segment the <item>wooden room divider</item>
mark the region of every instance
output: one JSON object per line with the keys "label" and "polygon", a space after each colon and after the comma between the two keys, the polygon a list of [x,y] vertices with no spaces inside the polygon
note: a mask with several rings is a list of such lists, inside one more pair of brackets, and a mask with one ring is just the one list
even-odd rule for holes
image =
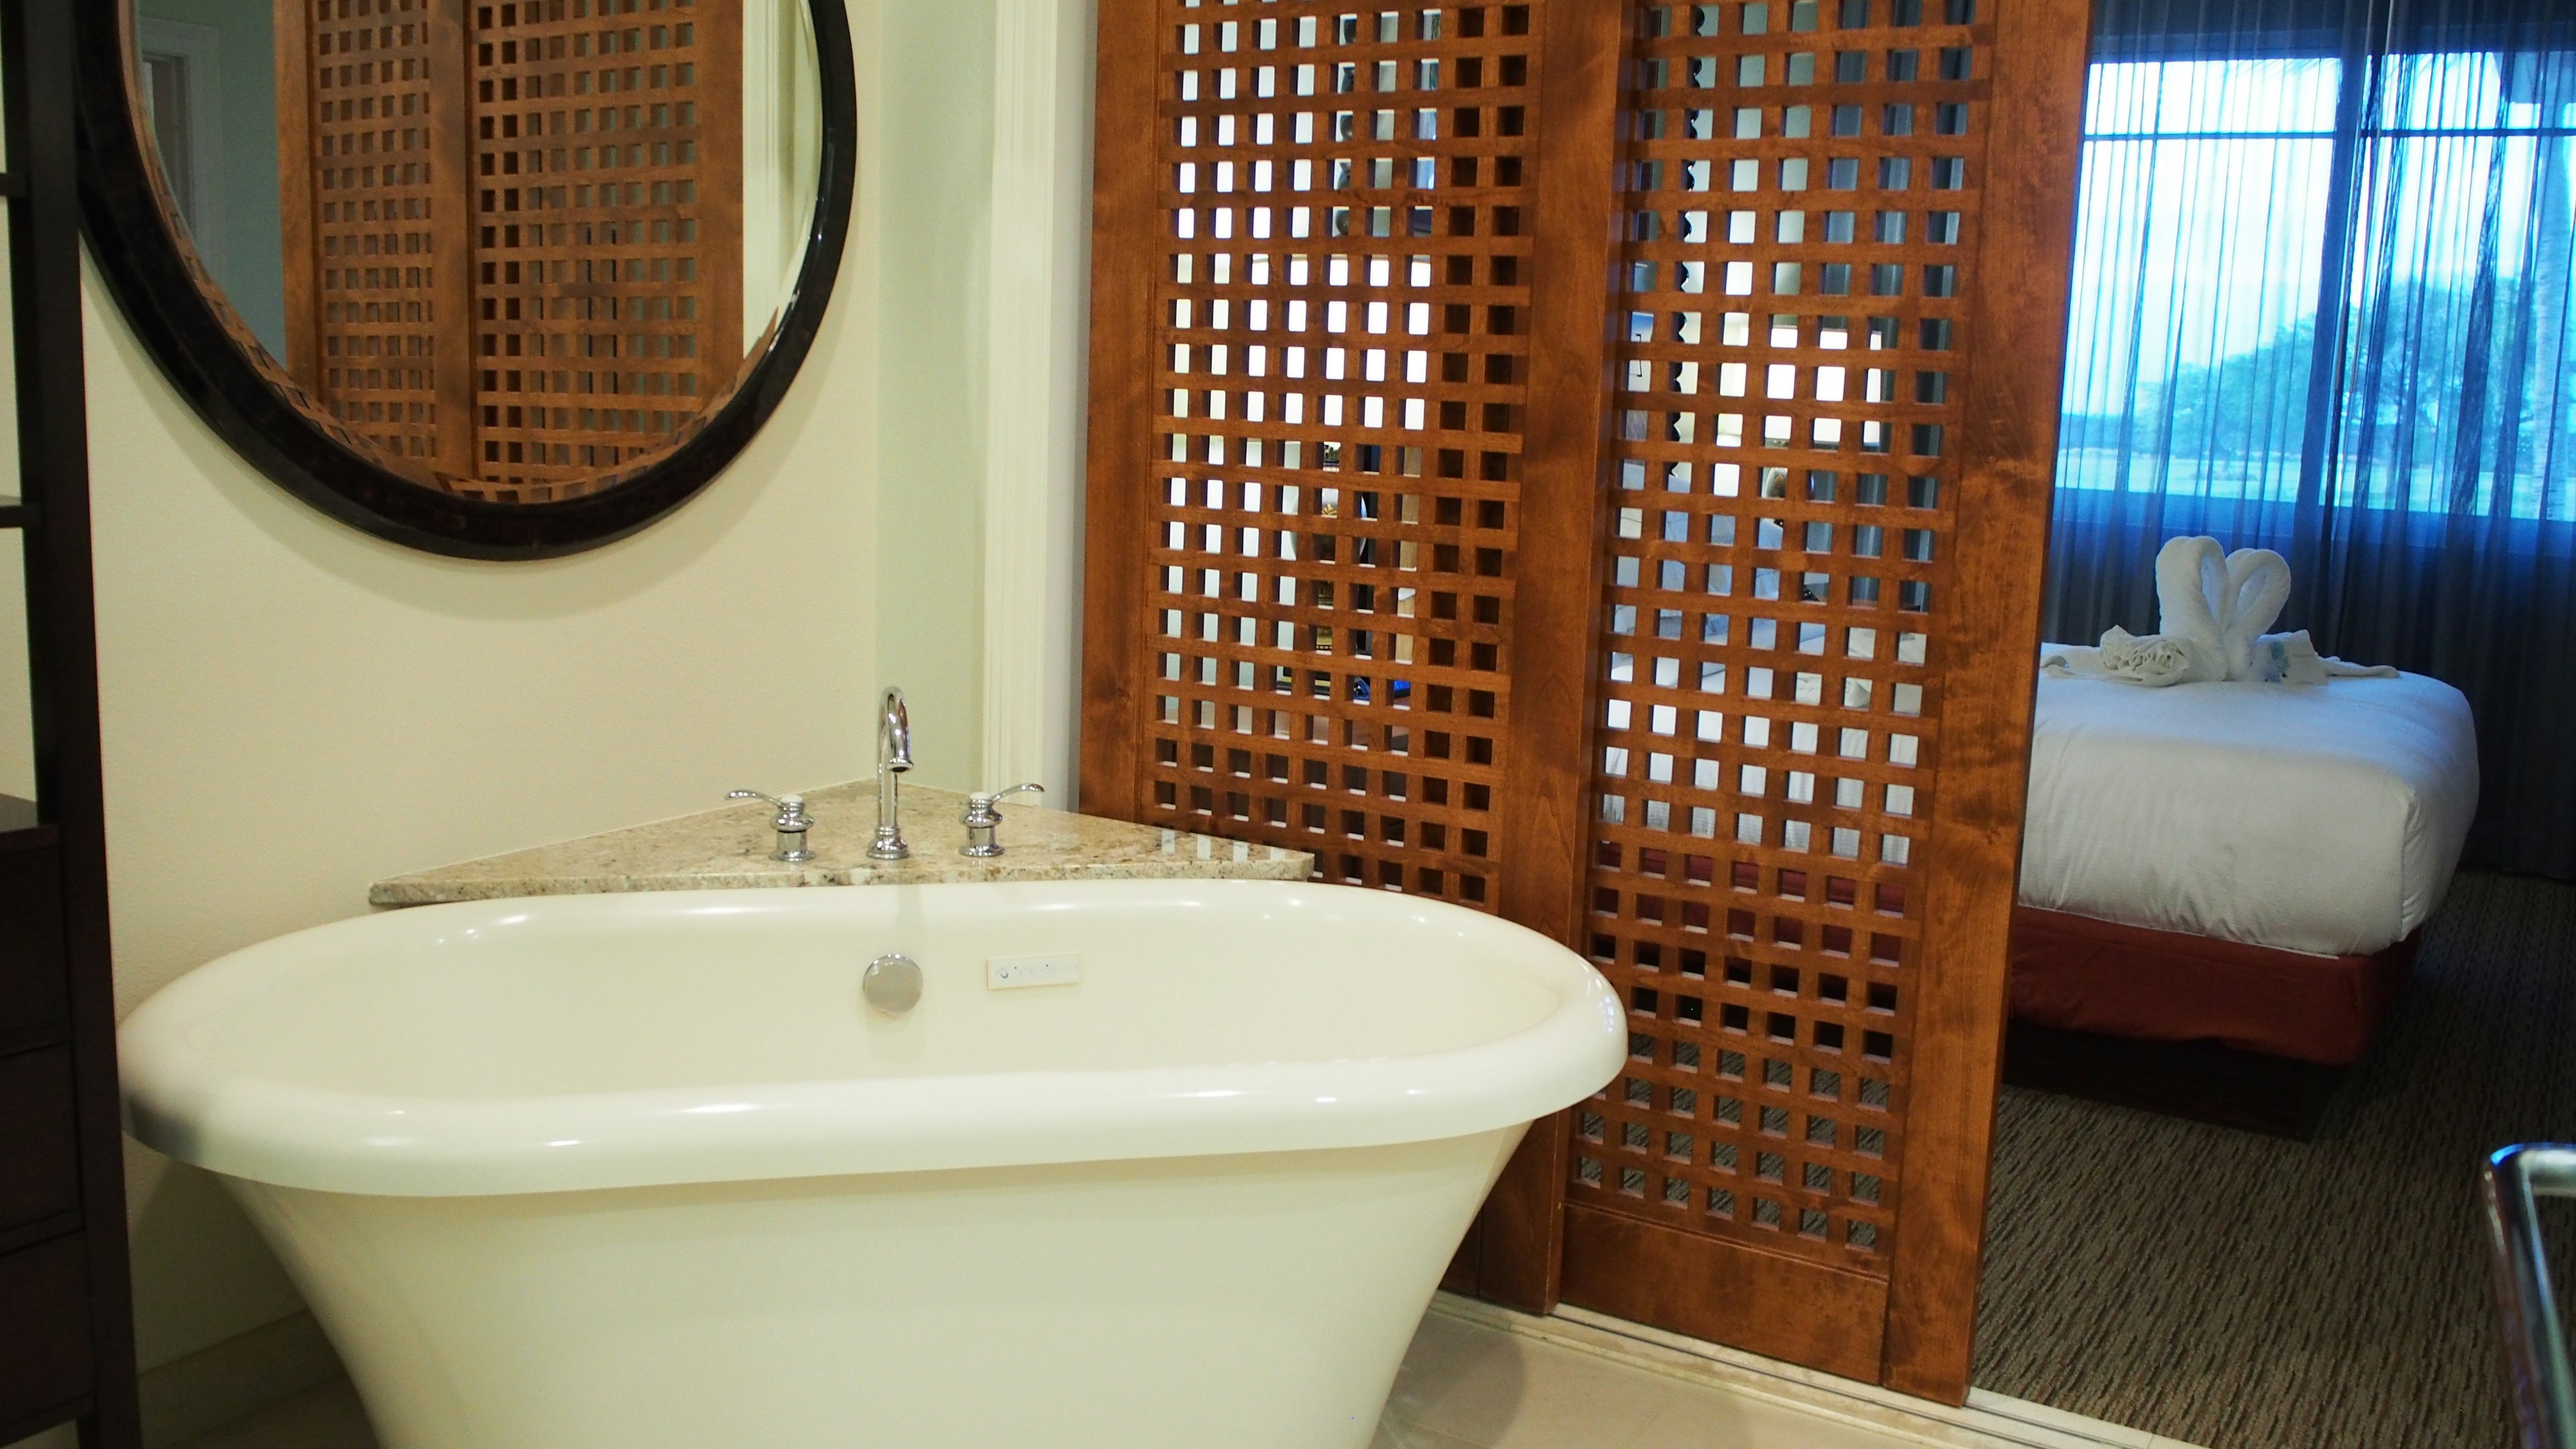
{"label": "wooden room divider", "polygon": [[1955,1403],[1967,1386],[2058,408],[2086,34],[2084,0],[1733,0],[1696,6],[1565,0],[1361,10],[1314,0],[1105,0],[1101,3],[1081,795],[1085,810],[1313,850],[1321,880],[1423,894],[1502,914],[1586,952],[1630,1003],[1630,1067],[1598,1098],[1533,1129],[1451,1272],[1452,1285],[1534,1311],[1567,1301]]}

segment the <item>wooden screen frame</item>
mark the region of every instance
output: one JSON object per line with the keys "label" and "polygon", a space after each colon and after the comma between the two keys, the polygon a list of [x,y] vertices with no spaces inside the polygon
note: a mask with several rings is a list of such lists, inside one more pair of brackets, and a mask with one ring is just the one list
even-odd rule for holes
{"label": "wooden screen frame", "polygon": [[[1154,42],[1154,0],[1100,0],[1095,25],[1095,96],[1101,124],[1095,125],[1088,368],[1082,658],[1079,691],[1080,750],[1076,806],[1094,814],[1133,819],[1140,786],[1148,653],[1141,626],[1148,590],[1134,556],[1149,521],[1143,490],[1106,486],[1130,460],[1149,455],[1158,410],[1150,356],[1158,213],[1153,108],[1158,92],[1159,45]],[[1140,107],[1149,123],[1138,125],[1115,108]]]}
{"label": "wooden screen frame", "polygon": [[[1942,780],[1929,835],[1926,985],[1918,991],[1914,1099],[1908,1127],[1917,1174],[1908,1182],[1890,1282],[1881,1383],[1923,1397],[1963,1404],[1969,1382],[2009,983],[2009,929],[2018,886],[2064,368],[2091,11],[2089,0],[1998,0],[2010,22],[1998,18],[1976,298],[1970,310],[1979,352],[1971,360],[1954,550],[1997,561],[1966,586],[1952,585],[1954,663],[1946,677]],[[1921,1174],[1926,1156],[1947,1170]]]}
{"label": "wooden screen frame", "polygon": [[[1607,497],[1605,471],[1611,378],[1608,348],[1615,245],[1615,143],[1625,6],[1551,5],[1545,10],[1537,161],[1539,235],[1558,239],[1533,291],[1531,394],[1525,434],[1521,548],[1515,571],[1520,609],[1509,668],[1519,686],[1514,764],[1503,798],[1505,848],[1497,914],[1569,945],[1580,938],[1588,776],[1586,741],[1593,709],[1591,648]],[[1474,1293],[1509,1306],[1542,1313],[1557,1301],[1562,1265],[1561,1184],[1567,1169],[1567,1118],[1561,1111],[1532,1125],[1471,1231],[1467,1246]]]}
{"label": "wooden screen frame", "polygon": [[[1981,560],[1945,585],[1941,781],[1924,824],[1926,911],[1912,1019],[1908,1170],[1887,1278],[1850,1294],[1821,1293],[1804,1263],[1628,1221],[1605,1225],[1631,1273],[1627,1314],[1719,1338],[1706,1310],[1721,1286],[1724,1312],[1780,1319],[1758,1349],[1952,1404],[1967,1392],[2006,996],[2007,931],[2016,888],[2063,356],[2090,9],[2084,0],[1990,0],[1997,8],[1974,295],[1949,556]],[[1512,769],[1499,794],[1498,913],[1579,949],[1585,928],[1591,728],[1603,694],[1594,669],[1607,492],[1618,107],[1632,6],[1560,3],[1542,9],[1535,200],[1548,255],[1534,282],[1510,669]],[[1140,819],[1152,649],[1146,634],[1146,490],[1118,482],[1150,457],[1163,407],[1152,352],[1160,249],[1157,0],[1104,0],[1100,16],[1080,803],[1091,812]],[[1452,1268],[1450,1284],[1531,1312],[1554,1307],[1565,1275],[1567,1122],[1561,1115],[1533,1126]]]}

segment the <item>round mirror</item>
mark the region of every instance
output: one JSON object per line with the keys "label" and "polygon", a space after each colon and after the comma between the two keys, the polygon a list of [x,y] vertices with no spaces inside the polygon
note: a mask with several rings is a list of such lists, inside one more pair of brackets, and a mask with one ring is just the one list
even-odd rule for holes
{"label": "round mirror", "polygon": [[632,532],[683,501],[736,455],[780,399],[809,345],[841,260],[850,204],[855,113],[846,18],[839,0],[105,0],[81,10],[83,191],[93,248],[134,326],[209,422],[282,484],[357,526],[425,549],[480,558],[569,553]]}

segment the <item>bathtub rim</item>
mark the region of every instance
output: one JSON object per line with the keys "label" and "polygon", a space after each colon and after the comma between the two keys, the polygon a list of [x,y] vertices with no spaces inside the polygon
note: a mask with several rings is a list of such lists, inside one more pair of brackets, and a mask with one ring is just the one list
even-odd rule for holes
{"label": "bathtub rim", "polygon": [[211,1059],[187,1039],[198,1017],[322,950],[363,949],[367,937],[539,910],[579,919],[751,904],[828,909],[838,889],[801,887],[468,901],[330,923],[237,951],[173,982],[135,1012],[120,1033],[128,1132],[155,1151],[226,1176],[318,1191],[401,1196],[465,1196],[1371,1146],[1463,1136],[1529,1122],[1593,1094],[1615,1076],[1626,1057],[1625,1011],[1598,971],[1566,948],[1513,924],[1442,902],[1301,882],[1171,880],[923,884],[864,890],[1003,894],[1024,900],[1066,891],[1154,900],[1256,891],[1285,898],[1330,890],[1332,906],[1398,919],[1430,914],[1439,926],[1490,939],[1496,955],[1556,994],[1556,1006],[1525,1029],[1459,1049],[1380,1058],[753,1083],[703,1083],[635,1090],[482,1098],[391,1097],[278,1082]]}

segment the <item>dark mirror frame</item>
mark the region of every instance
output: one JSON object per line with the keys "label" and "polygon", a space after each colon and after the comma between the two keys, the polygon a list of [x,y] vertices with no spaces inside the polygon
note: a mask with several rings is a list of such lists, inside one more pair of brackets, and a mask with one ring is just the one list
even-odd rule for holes
{"label": "dark mirror frame", "polygon": [[326,514],[383,539],[442,555],[489,560],[539,559],[581,552],[633,534],[684,503],[733,462],[779,405],[809,352],[835,285],[847,241],[854,188],[857,131],[854,66],[847,17],[840,0],[808,0],[807,9],[820,73],[821,143],[816,201],[801,267],[766,351],[748,362],[731,396],[670,452],[612,488],[555,503],[506,503],[453,496],[413,483],[344,446],[279,391],[245,353],[199,284],[163,210],[153,164],[134,122],[124,0],[85,0],[77,7],[76,80],[81,195],[88,242],[126,318],[172,382],[221,437],[274,481]]}

